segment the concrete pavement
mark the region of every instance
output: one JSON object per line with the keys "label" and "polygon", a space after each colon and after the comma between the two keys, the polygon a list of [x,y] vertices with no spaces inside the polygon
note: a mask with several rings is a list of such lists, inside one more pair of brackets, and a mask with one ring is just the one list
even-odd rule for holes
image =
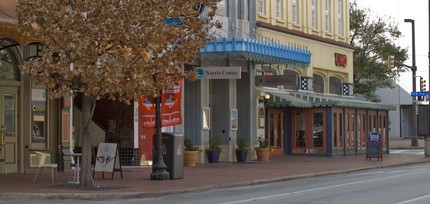
{"label": "concrete pavement", "polygon": [[[112,181],[109,174],[105,172],[105,178],[96,172],[94,182],[95,189],[83,190],[76,188],[74,184],[67,183],[74,178],[70,172],[59,172],[59,182],[52,185],[50,177],[50,170],[46,170],[38,179],[36,183],[32,183],[35,171],[19,174],[0,175],[0,200],[10,200],[59,199],[114,200],[151,197],[189,192],[204,191],[241,186],[262,184],[316,176],[351,172],[368,169],[411,164],[430,161],[430,157],[417,154],[384,154],[382,162],[375,159],[365,161],[366,155],[326,157],[308,156],[271,156],[270,160],[265,162],[251,161],[244,163],[236,163],[224,162],[213,164],[199,164],[195,167],[184,167],[184,179],[161,181],[150,180],[151,167],[128,167],[123,169],[124,179],[120,178],[120,173],[116,172]],[[408,148],[409,140],[396,142],[403,143],[402,148]]]}

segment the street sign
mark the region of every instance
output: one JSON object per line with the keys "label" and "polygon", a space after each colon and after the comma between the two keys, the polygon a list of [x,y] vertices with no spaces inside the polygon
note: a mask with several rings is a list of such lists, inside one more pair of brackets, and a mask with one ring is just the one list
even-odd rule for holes
{"label": "street sign", "polygon": [[428,91],[424,91],[426,92],[411,92],[411,96],[413,97],[420,96],[428,96]]}

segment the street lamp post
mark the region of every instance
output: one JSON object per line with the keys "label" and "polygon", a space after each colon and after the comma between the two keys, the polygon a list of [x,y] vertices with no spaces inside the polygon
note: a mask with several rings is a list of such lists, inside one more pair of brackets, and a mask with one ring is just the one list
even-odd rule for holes
{"label": "street lamp post", "polygon": [[[415,43],[415,29],[414,20],[412,19],[404,19],[404,22],[411,23],[412,27],[412,68],[411,66],[412,74],[412,78],[413,92],[416,92],[416,73],[417,69],[416,64]],[[416,96],[413,96],[413,105],[412,109],[413,115],[413,133],[411,142],[411,146],[418,146],[417,129],[417,118],[418,114],[416,100]]]}
{"label": "street lamp post", "polygon": [[154,161],[152,167],[151,180],[168,180],[170,175],[169,172],[166,171],[167,167],[165,163],[163,158],[162,147],[162,143],[161,122],[161,91],[159,91],[159,95],[158,96],[154,98],[155,108],[156,119],[155,124],[155,129],[156,129],[154,150],[156,150],[152,152],[154,153],[153,158]]}

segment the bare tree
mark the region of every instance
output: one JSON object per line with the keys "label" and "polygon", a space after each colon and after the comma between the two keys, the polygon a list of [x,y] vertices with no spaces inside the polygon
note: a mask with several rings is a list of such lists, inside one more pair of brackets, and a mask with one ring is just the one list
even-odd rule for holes
{"label": "bare tree", "polygon": [[[92,187],[91,176],[91,141],[89,137],[89,126],[94,110],[96,100],[103,98],[130,103],[130,100],[137,100],[142,96],[158,96],[160,90],[180,78],[195,78],[194,70],[187,72],[183,71],[184,63],[191,62],[205,44],[209,29],[215,25],[213,19],[218,1],[212,0],[96,0],[20,0],[17,10],[19,29],[23,34],[39,39],[43,46],[41,58],[29,60],[20,66],[21,72],[29,75],[38,82],[45,84],[49,90],[49,98],[58,98],[67,95],[75,96],[79,92],[83,94],[82,109],[82,176],[80,182],[80,188],[87,188]],[[208,12],[208,16],[204,18],[199,17],[199,12],[195,7],[203,2]],[[173,20],[174,23],[166,23],[167,19]]]}

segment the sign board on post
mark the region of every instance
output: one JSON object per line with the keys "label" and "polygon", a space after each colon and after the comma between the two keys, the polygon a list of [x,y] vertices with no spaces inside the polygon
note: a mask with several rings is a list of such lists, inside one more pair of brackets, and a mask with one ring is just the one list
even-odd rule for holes
{"label": "sign board on post", "polygon": [[196,69],[197,73],[197,79],[240,79],[241,77],[241,67],[199,67]]}
{"label": "sign board on post", "polygon": [[123,178],[122,171],[122,167],[120,161],[118,148],[118,144],[116,143],[99,143],[98,146],[96,158],[95,162],[95,166],[93,174],[93,178],[95,172],[102,172],[102,176],[104,179],[104,172],[108,172],[112,173],[112,175],[111,179],[113,179],[114,172],[116,171],[120,171],[121,173],[121,179]]}
{"label": "sign board on post", "polygon": [[378,133],[372,133],[368,135],[367,145],[366,152],[366,161],[367,159],[371,160],[371,158],[378,158],[378,162],[380,158],[382,162],[382,146],[381,135]]}
{"label": "sign board on post", "polygon": [[288,74],[284,74],[286,75],[282,75],[262,76],[256,76],[255,79],[255,85],[258,86],[269,86],[282,85],[285,87],[284,88],[296,90],[298,89],[298,79],[296,75]]}

